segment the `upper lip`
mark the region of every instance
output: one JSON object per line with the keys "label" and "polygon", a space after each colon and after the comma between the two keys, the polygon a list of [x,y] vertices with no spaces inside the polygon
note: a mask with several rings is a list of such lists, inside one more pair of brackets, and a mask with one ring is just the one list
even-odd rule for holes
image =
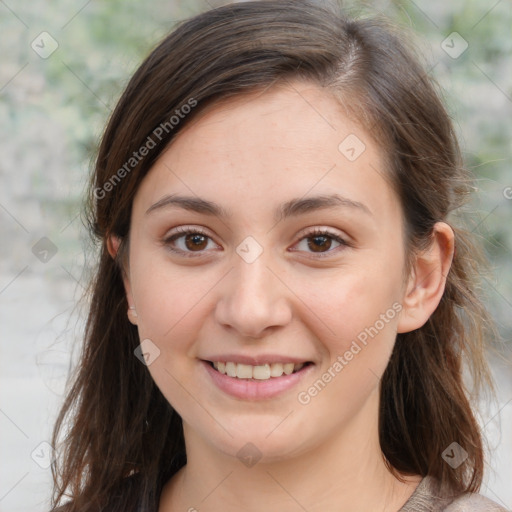
{"label": "upper lip", "polygon": [[257,356],[253,356],[237,354],[225,354],[221,355],[214,355],[203,358],[203,360],[211,362],[230,362],[255,366],[266,364],[279,363],[283,364],[290,363],[298,364],[302,363],[313,362],[309,359],[277,354],[262,354]]}

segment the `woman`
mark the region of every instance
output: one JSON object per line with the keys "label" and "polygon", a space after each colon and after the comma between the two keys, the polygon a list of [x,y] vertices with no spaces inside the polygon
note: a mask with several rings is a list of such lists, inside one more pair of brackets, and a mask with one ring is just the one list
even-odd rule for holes
{"label": "woman", "polygon": [[[347,19],[341,11],[303,2],[247,2],[211,10],[184,23],[157,47],[136,72],[117,105],[104,134],[91,184],[91,227],[101,243],[100,262],[94,283],[83,356],[55,429],[54,445],[60,448],[61,461],[55,468],[55,508],[70,496],[64,510],[155,511],[345,510],[349,511],[505,510],[477,493],[481,484],[484,462],[481,436],[463,385],[461,369],[465,360],[478,383],[491,383],[482,351],[488,314],[474,293],[475,248],[467,232],[448,222],[447,216],[463,202],[469,188],[451,123],[429,78],[405,44],[383,22]],[[60,442],[67,417],[71,419],[64,439]]]}

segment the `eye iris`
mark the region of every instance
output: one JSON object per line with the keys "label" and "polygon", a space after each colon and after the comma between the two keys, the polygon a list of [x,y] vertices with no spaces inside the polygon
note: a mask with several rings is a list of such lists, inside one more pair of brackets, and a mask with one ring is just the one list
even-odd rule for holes
{"label": "eye iris", "polygon": [[[323,235],[316,235],[308,239],[308,247],[314,252],[322,252],[322,250],[327,250],[330,248],[332,241],[330,237]],[[315,243],[313,244],[311,241],[312,239]],[[318,247],[320,245],[320,251]],[[315,244],[319,244],[318,245],[314,245]]]}
{"label": "eye iris", "polygon": [[185,242],[187,249],[192,250],[199,250],[204,249],[207,243],[207,237],[203,235],[199,234],[188,234],[185,238]]}

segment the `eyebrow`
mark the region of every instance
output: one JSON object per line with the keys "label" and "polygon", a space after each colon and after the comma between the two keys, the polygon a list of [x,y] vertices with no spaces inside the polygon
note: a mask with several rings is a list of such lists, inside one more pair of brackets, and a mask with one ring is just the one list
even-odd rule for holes
{"label": "eyebrow", "polygon": [[[299,198],[293,199],[282,204],[275,210],[274,215],[275,220],[282,220],[289,217],[301,215],[313,211],[339,207],[356,209],[368,215],[373,215],[369,208],[364,204],[336,194],[330,195],[323,195],[305,198]],[[211,201],[192,196],[185,196],[174,194],[165,196],[148,208],[146,214],[165,208],[175,206],[182,208],[186,210],[223,219],[231,218],[232,214],[221,206]]]}

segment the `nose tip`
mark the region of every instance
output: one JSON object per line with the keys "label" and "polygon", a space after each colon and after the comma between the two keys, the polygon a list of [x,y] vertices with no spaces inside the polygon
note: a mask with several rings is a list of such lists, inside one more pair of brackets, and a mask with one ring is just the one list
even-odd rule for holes
{"label": "nose tip", "polygon": [[292,317],[291,307],[283,285],[262,259],[262,257],[250,263],[241,260],[236,268],[229,274],[216,308],[216,320],[225,327],[236,330],[239,335],[249,339],[257,339],[266,335],[268,331],[284,326],[290,322]]}

